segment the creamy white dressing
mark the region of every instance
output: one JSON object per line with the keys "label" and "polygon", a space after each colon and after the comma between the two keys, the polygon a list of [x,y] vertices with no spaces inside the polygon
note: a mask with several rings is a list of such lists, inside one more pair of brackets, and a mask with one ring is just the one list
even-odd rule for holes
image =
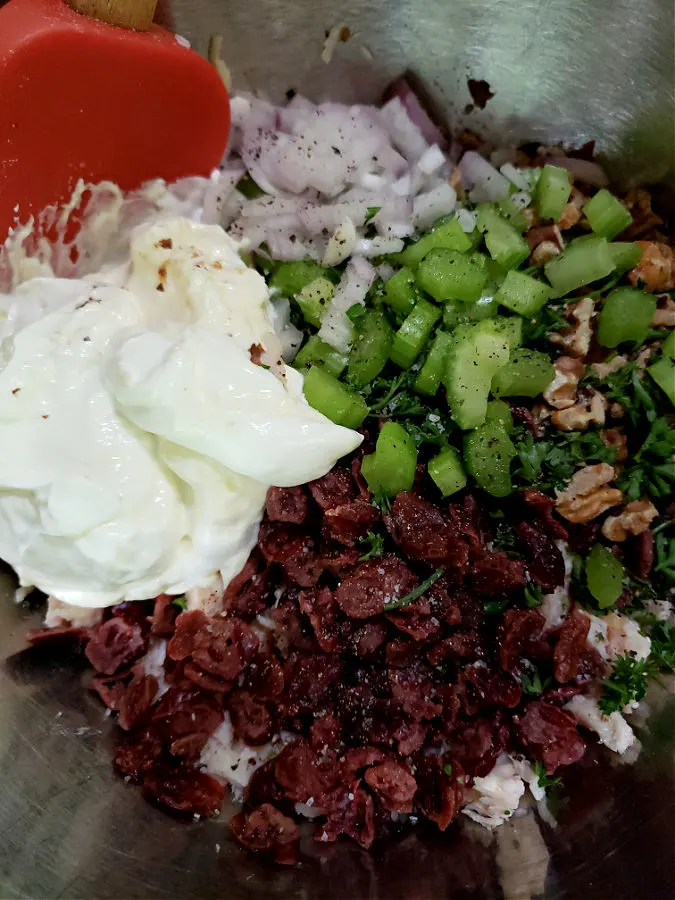
{"label": "creamy white dressing", "polygon": [[271,370],[252,364],[249,349],[255,343],[277,358],[281,347],[272,327],[268,291],[263,278],[240,260],[236,244],[221,228],[174,217],[140,229],[133,237],[130,263],[108,274],[83,279],[33,278],[5,297],[0,360],[0,555],[15,568],[23,585],[34,585],[64,603],[93,607],[214,585],[220,573],[225,584],[240,570],[254,544],[268,486],[296,485],[321,476],[362,441],[359,434],[336,425],[308,406],[302,394],[302,377],[276,359]]}

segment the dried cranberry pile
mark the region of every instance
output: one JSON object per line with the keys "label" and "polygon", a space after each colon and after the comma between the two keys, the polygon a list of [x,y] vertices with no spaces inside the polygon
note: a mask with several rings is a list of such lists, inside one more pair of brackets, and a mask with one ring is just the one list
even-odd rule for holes
{"label": "dried cranberry pile", "polygon": [[[365,847],[401,825],[399,812],[425,818],[444,831],[457,814],[473,777],[487,775],[502,751],[520,752],[543,763],[549,773],[582,757],[585,747],[574,720],[561,706],[598,672],[602,661],[586,642],[589,619],[573,612],[558,631],[544,633],[544,617],[524,601],[524,587],[532,581],[547,592],[564,583],[563,557],[553,540],[566,535],[549,499],[533,490],[518,494],[511,512],[519,553],[490,550],[491,531],[472,494],[448,504],[431,502],[423,485],[399,496],[384,517],[372,503],[356,460],[306,487],[270,490],[258,544],[246,566],[225,592],[224,614],[208,618],[202,611],[182,611],[165,595],[148,604],[123,604],[110,610],[102,625],[77,631],[96,674],[92,684],[125,732],[114,759],[118,771],[141,784],[146,796],[173,809],[206,816],[220,809],[224,787],[196,766],[201,750],[229,712],[236,737],[255,747],[283,731],[297,737],[254,773],[232,827],[241,844],[288,864],[296,860],[298,802],[324,812],[314,819],[317,840],[333,841],[343,834]],[[146,674],[143,660],[151,636],[169,639],[164,676],[170,688],[156,701],[157,679]],[[551,678],[551,687],[535,698],[524,695],[518,679],[534,665]],[[439,567],[444,574],[414,603],[387,613],[385,605],[403,597]],[[362,561],[364,536],[373,531],[385,536],[381,555]],[[274,645],[253,622],[261,613],[275,621]],[[56,637],[54,629],[35,637]]]}

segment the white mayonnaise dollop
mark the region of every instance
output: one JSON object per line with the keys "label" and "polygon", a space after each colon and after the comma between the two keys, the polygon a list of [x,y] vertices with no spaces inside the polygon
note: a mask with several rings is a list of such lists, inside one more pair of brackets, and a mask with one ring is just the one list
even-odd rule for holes
{"label": "white mayonnaise dollop", "polygon": [[[268,292],[263,278],[240,261],[236,244],[222,229],[175,217],[144,228],[134,235],[130,264],[111,273],[79,280],[34,277],[5,297],[0,349],[0,555],[15,568],[23,585],[34,585],[65,603],[94,607],[208,586],[220,572],[225,583],[240,570],[255,542],[267,487],[299,484],[324,475],[340,457],[356,448],[362,438],[355,432],[335,425],[305,403],[300,375],[278,363],[279,343],[272,329]],[[271,369],[253,364],[248,349],[260,344]]]}

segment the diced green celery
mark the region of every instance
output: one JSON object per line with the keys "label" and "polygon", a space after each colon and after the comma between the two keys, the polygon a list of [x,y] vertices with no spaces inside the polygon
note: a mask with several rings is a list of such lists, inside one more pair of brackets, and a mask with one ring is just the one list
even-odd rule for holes
{"label": "diced green celery", "polygon": [[495,423],[499,425],[510,435],[513,431],[515,426],[510,407],[505,401],[497,399],[489,402],[487,406],[486,419],[486,423]]}
{"label": "diced green celery", "polygon": [[518,396],[535,397],[544,391],[555,377],[555,369],[548,354],[534,350],[519,348],[512,352],[508,362],[494,376],[492,382],[492,392],[496,397],[507,396]]}
{"label": "diced green celery", "polygon": [[400,424],[393,422],[386,422],[382,427],[378,436],[375,452],[363,458],[361,471],[372,492],[392,497],[402,491],[411,490],[415,476],[417,460],[417,449],[412,438]]}
{"label": "diced green celery", "polygon": [[414,385],[414,391],[429,396],[434,396],[437,392],[445,373],[446,358],[449,347],[452,341],[451,335],[442,331],[438,331],[433,341],[426,359],[416,378]]}
{"label": "diced green celery", "polygon": [[551,290],[546,284],[522,272],[512,270],[507,273],[504,281],[495,298],[498,303],[522,316],[530,317],[536,314],[551,298]]}
{"label": "diced green celery", "polygon": [[441,314],[440,309],[424,299],[419,299],[413,310],[406,318],[394,336],[390,352],[390,359],[402,368],[406,369],[410,367],[422,350]]}
{"label": "diced green celery", "polygon": [[314,364],[320,365],[332,376],[339,377],[347,366],[347,357],[343,354],[322,340],[316,335],[311,335],[296,355],[293,361],[293,366],[299,370],[308,368]]}
{"label": "diced green celery", "polygon": [[328,276],[329,270],[321,266],[317,262],[310,260],[299,260],[281,263],[270,280],[270,288],[276,289],[282,296],[292,297],[317,278],[323,278]]}
{"label": "diced green celery", "polygon": [[466,302],[474,302],[480,299],[488,277],[487,268],[473,255],[466,255],[456,251],[444,249],[433,249],[420,263],[416,277],[418,285],[438,301],[455,300]]}
{"label": "diced green celery", "polygon": [[585,569],[587,585],[589,590],[601,609],[612,607],[623,593],[623,584],[624,570],[621,563],[608,548],[600,544],[595,544],[591,550],[585,562]]}
{"label": "diced green celery", "polygon": [[572,186],[568,171],[561,167],[547,165],[543,168],[537,184],[535,199],[538,214],[541,218],[559,220],[571,194]]}
{"label": "diced green celery", "polygon": [[665,355],[656,362],[648,367],[647,371],[658,386],[662,389],[673,405],[675,405],[675,360],[671,357]]}
{"label": "diced green celery", "polygon": [[468,321],[467,309],[467,305],[459,301],[444,301],[442,311],[442,322],[444,327],[449,330],[464,322]]}
{"label": "diced green celery", "polygon": [[414,274],[409,268],[404,267],[394,274],[385,284],[384,301],[395,310],[404,315],[410,314],[419,296],[419,290],[416,288]]}
{"label": "diced green celery", "polygon": [[510,197],[504,197],[497,201],[497,207],[500,213],[514,228],[521,233],[525,232],[528,228],[530,223],[524,210],[517,206]]}
{"label": "diced green celery", "polygon": [[504,428],[494,421],[480,426],[464,436],[464,460],[467,470],[482,489],[496,497],[504,497],[513,492],[510,472],[511,461],[517,455],[514,445]]}
{"label": "diced green celery", "polygon": [[472,241],[470,236],[464,232],[457,220],[453,218],[452,220],[440,225],[432,231],[428,233],[415,243],[408,246],[402,253],[400,258],[403,265],[411,269],[417,269],[420,263],[431,250],[439,248],[453,250],[464,253],[470,250],[472,246]]}
{"label": "diced green celery", "polygon": [[624,342],[642,344],[646,338],[651,320],[656,309],[656,298],[652,295],[640,290],[627,287],[620,287],[611,292],[606,299],[599,316],[597,338],[601,346],[613,348]]}
{"label": "diced green celery", "polygon": [[484,319],[494,318],[498,312],[498,304],[495,297],[485,295],[474,303],[466,307],[468,318],[472,321],[481,321]]}
{"label": "diced green celery", "polygon": [[522,344],[523,326],[523,320],[517,316],[498,316],[488,322],[485,327],[489,327],[491,331],[505,338],[511,351],[518,347]]}
{"label": "diced green celery", "polygon": [[388,361],[393,339],[393,331],[383,311],[372,309],[366,312],[357,329],[349,356],[347,380],[350,385],[357,388],[362,388],[369,384],[378,376]]}
{"label": "diced green celery", "polygon": [[462,430],[474,428],[485,421],[489,393],[492,380],[498,369],[505,365],[509,357],[509,341],[493,327],[495,320],[486,320],[480,323],[458,326],[451,335],[452,339],[447,355],[445,381],[447,399],[454,419]]}
{"label": "diced green celery", "polygon": [[584,213],[593,231],[597,234],[610,240],[626,229],[632,222],[632,216],[619,200],[607,190],[602,188],[584,206]]}
{"label": "diced green celery", "polygon": [[671,331],[667,338],[663,341],[662,350],[663,355],[672,359],[675,359],[675,331]]}
{"label": "diced green celery", "polygon": [[614,262],[615,270],[620,273],[628,271],[638,265],[642,257],[643,250],[636,243],[628,242],[611,242],[608,246],[611,255]]}
{"label": "diced green celery", "polygon": [[583,237],[571,242],[564,252],[546,263],[545,272],[557,296],[563,296],[578,288],[582,287],[607,276],[614,270],[614,260],[606,240],[601,237]]}
{"label": "diced green celery", "polygon": [[312,365],[306,375],[303,387],[304,394],[309,404],[336,424],[351,428],[358,428],[365,418],[368,412],[368,407],[362,397],[350,390],[320,366]]}
{"label": "diced green celery", "polygon": [[459,453],[452,447],[447,447],[428,462],[428,472],[432,479],[440,490],[443,496],[446,497],[466,487],[467,479]]}
{"label": "diced green celery", "polygon": [[499,214],[492,204],[481,204],[477,211],[477,225],[480,231],[484,233],[485,243],[492,259],[505,269],[516,268],[529,257],[531,251],[529,246],[518,230]]}
{"label": "diced green celery", "polygon": [[305,285],[295,296],[294,300],[299,307],[305,320],[316,327],[320,327],[323,314],[327,305],[332,299],[335,292],[335,287],[332,282],[322,276]]}

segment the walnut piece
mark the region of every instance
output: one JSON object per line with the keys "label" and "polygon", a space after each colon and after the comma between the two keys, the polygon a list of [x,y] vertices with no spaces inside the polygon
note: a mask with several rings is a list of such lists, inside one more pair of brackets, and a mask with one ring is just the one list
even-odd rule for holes
{"label": "walnut piece", "polygon": [[609,428],[601,431],[600,436],[604,444],[609,447],[614,447],[617,451],[615,461],[618,463],[624,462],[628,455],[627,446],[627,437],[623,432],[616,428]]}
{"label": "walnut piece", "polygon": [[571,228],[578,224],[581,217],[581,210],[587,198],[575,187],[573,187],[569,202],[565,206],[559,222],[559,228],[563,231]]}
{"label": "walnut piece", "polygon": [[556,374],[553,380],[543,393],[544,398],[550,406],[560,410],[572,407],[576,401],[578,384],[584,373],[585,367],[583,361],[567,356],[560,356],[554,362]]}
{"label": "walnut piece", "polygon": [[591,422],[600,425],[604,425],[606,412],[608,404],[603,395],[597,391],[591,391],[588,396],[578,403],[571,407],[559,410],[553,413],[551,419],[553,425],[559,430],[570,432],[575,431],[585,431]]}
{"label": "walnut piece", "polygon": [[658,517],[658,509],[648,500],[639,500],[629,503],[619,515],[608,517],[603,524],[602,533],[609,540],[619,542],[625,541],[629,535],[638,535],[648,530],[654,518]]}
{"label": "walnut piece", "polygon": [[654,328],[662,327],[675,328],[675,301],[666,294],[659,297],[659,303],[650,324]]}
{"label": "walnut piece", "polygon": [[533,265],[539,266],[543,266],[554,257],[560,254],[561,251],[557,244],[552,241],[542,241],[534,250],[531,255],[531,261]]}
{"label": "walnut piece", "polygon": [[591,368],[598,378],[603,379],[619,370],[624,365],[628,362],[627,356],[617,355],[608,362],[592,363]]}
{"label": "walnut piece", "polygon": [[556,507],[559,514],[572,523],[579,524],[589,522],[623,500],[621,490],[605,486],[616,477],[614,468],[606,463],[601,463],[584,467],[574,474],[565,490],[557,495]]}
{"label": "walnut piece", "polygon": [[564,347],[569,355],[576,357],[585,357],[589,350],[592,337],[592,328],[591,321],[594,313],[595,303],[591,298],[585,298],[569,306],[566,315],[567,320],[570,321],[570,327],[559,333],[554,333],[549,336],[549,340]]}
{"label": "walnut piece", "polygon": [[636,245],[643,250],[642,258],[636,267],[630,271],[628,276],[630,281],[633,285],[641,285],[647,292],[655,292],[672,290],[675,286],[675,260],[673,256],[673,251],[667,244],[651,241],[635,241]]}

